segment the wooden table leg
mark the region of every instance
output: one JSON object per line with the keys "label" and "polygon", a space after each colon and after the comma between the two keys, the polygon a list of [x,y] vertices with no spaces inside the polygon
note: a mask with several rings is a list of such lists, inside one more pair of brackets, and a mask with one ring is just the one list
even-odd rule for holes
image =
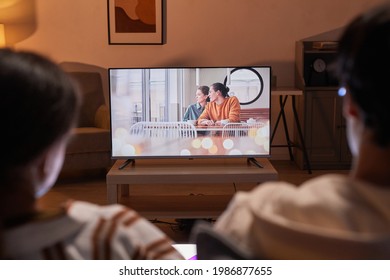
{"label": "wooden table leg", "polygon": [[120,187],[116,184],[107,184],[107,201],[109,204],[113,204],[118,203],[118,187]]}

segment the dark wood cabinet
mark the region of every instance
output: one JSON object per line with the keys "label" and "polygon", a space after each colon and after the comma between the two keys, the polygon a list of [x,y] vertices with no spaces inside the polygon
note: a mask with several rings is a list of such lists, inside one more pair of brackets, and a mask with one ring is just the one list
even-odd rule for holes
{"label": "dark wood cabinet", "polygon": [[[312,170],[313,169],[345,169],[350,167],[351,159],[351,154],[349,150],[346,135],[346,127],[342,112],[342,100],[337,93],[337,88],[327,87],[321,88],[303,88],[303,96],[298,98],[297,106],[302,127],[305,142]],[[295,154],[297,162],[301,168],[306,168],[304,158],[301,150],[296,149]]]}
{"label": "dark wood cabinet", "polygon": [[[295,74],[296,86],[303,91],[303,95],[298,98],[297,107],[298,112],[308,156],[312,169],[349,169],[351,162],[351,154],[347,143],[345,122],[342,111],[342,98],[338,96],[338,83],[330,71],[330,66],[336,57],[337,45],[337,41],[298,41],[296,44],[296,72]],[[304,160],[303,153],[300,149],[296,149],[295,154],[296,161],[301,168],[307,168]],[[298,143],[299,139],[294,139]]]}

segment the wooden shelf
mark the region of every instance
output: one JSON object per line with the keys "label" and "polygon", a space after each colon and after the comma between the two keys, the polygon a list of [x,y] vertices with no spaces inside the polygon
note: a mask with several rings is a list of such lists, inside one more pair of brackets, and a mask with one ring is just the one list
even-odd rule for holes
{"label": "wooden shelf", "polygon": [[291,96],[296,95],[294,96],[299,96],[303,95],[303,91],[301,89],[293,87],[277,87],[273,89],[271,89],[271,95],[274,96],[287,95]]}

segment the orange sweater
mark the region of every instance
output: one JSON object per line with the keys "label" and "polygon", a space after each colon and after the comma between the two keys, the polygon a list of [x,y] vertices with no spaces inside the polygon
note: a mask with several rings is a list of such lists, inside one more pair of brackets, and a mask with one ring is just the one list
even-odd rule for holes
{"label": "orange sweater", "polygon": [[240,110],[241,110],[239,101],[237,97],[233,96],[225,99],[223,103],[218,105],[216,102],[208,102],[203,112],[197,120],[207,119],[215,121],[219,121],[225,119],[229,119],[229,122],[240,122]]}

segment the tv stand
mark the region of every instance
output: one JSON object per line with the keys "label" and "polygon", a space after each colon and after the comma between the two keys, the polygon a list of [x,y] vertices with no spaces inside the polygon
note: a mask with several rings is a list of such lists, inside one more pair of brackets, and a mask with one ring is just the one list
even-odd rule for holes
{"label": "tv stand", "polygon": [[[107,203],[119,203],[129,206],[148,218],[164,217],[175,218],[207,218],[219,216],[225,208],[236,191],[243,190],[250,190],[261,182],[277,180],[278,176],[276,171],[268,160],[263,158],[255,160],[243,158],[217,159],[201,158],[193,159],[138,159],[130,165],[123,160],[117,160],[106,176],[107,188]],[[260,169],[256,163],[263,167]]]}

